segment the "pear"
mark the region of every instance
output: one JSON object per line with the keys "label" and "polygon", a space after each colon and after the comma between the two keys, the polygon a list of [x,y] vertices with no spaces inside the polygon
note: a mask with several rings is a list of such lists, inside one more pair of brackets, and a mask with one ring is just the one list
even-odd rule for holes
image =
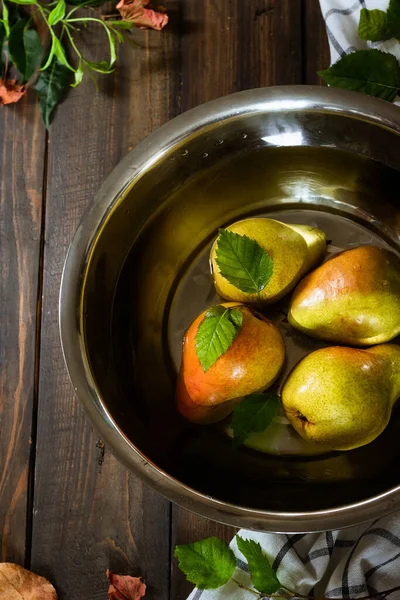
{"label": "pear", "polygon": [[256,241],[269,255],[273,261],[273,270],[271,278],[260,294],[252,294],[239,289],[222,276],[217,263],[217,253],[218,237],[213,244],[210,255],[210,259],[216,290],[225,299],[251,304],[270,303],[277,301],[294,288],[302,276],[318,264],[324,256],[326,251],[326,236],[321,230],[307,225],[291,225],[267,218],[249,218],[230,225],[227,229],[237,234],[246,236]]}
{"label": "pear", "polygon": [[304,278],[294,291],[289,311],[288,320],[292,326],[311,336],[333,342],[357,346],[366,346],[383,343],[391,340],[400,333],[400,259],[391,251],[371,246],[362,246],[338,254]]}
{"label": "pear", "polygon": [[349,450],[369,443],[382,433],[389,421],[393,405],[400,394],[400,346],[393,344],[384,344],[367,349],[359,349],[348,347],[331,347],[320,349],[306,356],[291,372],[284,385],[282,392],[282,403],[287,418],[300,435],[306,440],[320,443],[335,450]]}
{"label": "pear", "polygon": [[228,350],[218,358],[208,370],[204,371],[200,363],[196,350],[196,335],[200,324],[204,318],[206,311],[200,314],[190,326],[184,336],[182,362],[177,384],[176,393],[177,406],[182,415],[192,422],[201,423],[211,423],[224,419],[245,395],[266,390],[275,380],[281,371],[285,357],[285,346],[279,330],[265,317],[246,306],[239,306],[234,303],[226,303],[222,306],[239,308],[243,316],[242,325]]}

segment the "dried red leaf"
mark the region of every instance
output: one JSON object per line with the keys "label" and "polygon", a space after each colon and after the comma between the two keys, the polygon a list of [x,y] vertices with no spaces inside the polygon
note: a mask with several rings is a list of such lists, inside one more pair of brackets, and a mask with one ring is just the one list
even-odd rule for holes
{"label": "dried red leaf", "polygon": [[141,578],[114,574],[111,571],[107,570],[107,577],[110,582],[108,593],[108,600],[139,600],[146,595],[146,585],[142,582]]}
{"label": "dried red leaf", "polygon": [[13,563],[0,563],[0,600],[57,600],[57,595],[55,589],[48,580],[29,571]]}
{"label": "dried red leaf", "polygon": [[0,79],[0,106],[4,105],[18,102],[22,96],[26,93],[26,87],[21,85],[16,84],[16,80],[5,80]]}
{"label": "dried red leaf", "polygon": [[149,3],[150,0],[120,0],[116,7],[119,11],[123,20],[133,22],[135,26],[142,28],[151,28],[157,30],[161,30],[168,22],[168,17],[167,15],[149,8],[145,8]]}

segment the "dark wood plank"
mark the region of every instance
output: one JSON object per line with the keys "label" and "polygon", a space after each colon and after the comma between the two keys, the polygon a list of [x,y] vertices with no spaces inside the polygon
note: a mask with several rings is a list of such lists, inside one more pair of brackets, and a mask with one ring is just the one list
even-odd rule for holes
{"label": "dark wood plank", "polygon": [[[145,598],[163,600],[169,598],[170,504],[126,471],[98,440],[73,393],[66,371],[60,347],[58,327],[58,298],[61,273],[67,249],[82,213],[105,177],[128,150],[152,130],[174,115],[179,79],[178,69],[171,66],[175,58],[176,38],[172,27],[163,33],[135,31],[136,46],[124,45],[121,50],[121,59],[115,75],[99,80],[100,92],[96,93],[90,80],[71,93],[59,109],[50,131],[46,224],[46,245],[44,265],[44,296],[41,347],[38,429],[32,558],[32,566],[35,571],[48,577],[56,586],[61,600],[104,599],[106,595],[106,567],[118,572],[142,574],[150,586]],[[101,59],[105,41],[99,36],[92,36],[88,52]]]}
{"label": "dark wood plank", "polygon": [[29,95],[21,100],[17,105],[0,108],[0,137],[2,145],[0,188],[0,254],[1,260],[0,283],[0,462],[2,466],[0,478],[0,521],[1,561],[13,561],[23,565],[25,560],[26,521],[28,496],[28,476],[31,447],[30,443],[34,400],[36,318],[37,310],[43,177],[45,133],[34,97]]}
{"label": "dark wood plank", "polygon": [[304,0],[304,15],[303,22],[304,26],[303,37],[304,42],[303,46],[304,50],[303,69],[304,78],[303,83],[315,85],[326,85],[324,81],[318,76],[318,71],[325,69],[330,65],[330,57],[328,41],[326,33],[325,26],[319,4],[316,0]]}
{"label": "dark wood plank", "polygon": [[[183,5],[183,20],[192,24],[192,31],[182,39],[182,61],[183,74],[182,107],[186,109],[216,97],[244,89],[263,86],[301,83],[302,73],[302,39],[301,35],[302,5],[301,0],[245,0],[220,1],[216,0],[204,0],[200,3],[187,0]],[[235,533],[234,529],[202,518],[174,506],[172,513],[172,551],[176,544],[189,543],[213,535],[230,540]],[[175,600],[183,600],[194,586],[187,584],[174,559],[172,564],[171,597]]]}

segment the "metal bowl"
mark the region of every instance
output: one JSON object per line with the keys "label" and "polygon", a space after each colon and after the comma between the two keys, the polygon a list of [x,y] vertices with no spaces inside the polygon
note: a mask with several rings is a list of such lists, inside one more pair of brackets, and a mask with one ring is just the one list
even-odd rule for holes
{"label": "metal bowl", "polygon": [[[318,224],[328,233],[332,251],[364,243],[386,245],[398,251],[400,239],[400,109],[382,101],[346,91],[298,86],[246,91],[205,104],[169,122],[140,143],[119,165],[108,178],[79,227],[66,260],[60,296],[60,322],[63,350],[74,388],[100,435],[125,465],[169,499],[204,516],[237,526],[279,532],[305,532],[348,526],[384,515],[400,507],[400,479],[398,465],[400,458],[400,414],[396,411],[386,431],[372,444],[347,453],[316,453],[300,444],[282,418],[276,422],[273,439],[264,453],[244,448],[234,452],[225,425],[197,426],[185,422],[174,409],[174,388],[183,331],[203,308],[217,301],[207,265],[208,248],[218,228],[247,215],[268,215],[287,221]],[[304,354],[318,346],[316,342],[291,330],[284,317],[284,303],[268,311],[285,336],[288,353],[287,370]]]}

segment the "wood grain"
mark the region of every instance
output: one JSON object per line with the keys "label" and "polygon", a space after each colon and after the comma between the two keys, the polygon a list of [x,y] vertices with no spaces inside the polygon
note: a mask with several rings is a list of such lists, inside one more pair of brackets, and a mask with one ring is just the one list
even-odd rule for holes
{"label": "wood grain", "polygon": [[[204,0],[200,3],[187,0],[183,6],[184,20],[195,25],[190,33],[183,37],[182,60],[183,69],[182,108],[187,109],[216,97],[244,89],[263,86],[301,83],[302,71],[302,59],[301,2],[297,0],[277,0],[273,1],[249,0],[222,1]],[[235,529],[202,518],[174,506],[172,512],[172,552],[176,544],[188,543],[214,535],[229,541],[235,533]],[[171,575],[171,599],[183,600],[193,587],[185,579],[173,558]]]}
{"label": "wood grain", "polygon": [[37,310],[40,243],[45,136],[44,130],[34,97],[25,96],[18,105],[0,108],[1,169],[0,188],[0,255],[1,259],[0,282],[0,444],[0,520],[1,560],[24,564],[28,501],[28,476],[31,447],[30,443],[34,402],[36,317]]}
{"label": "wood grain", "polygon": [[[170,544],[169,540],[170,506],[167,502],[126,471],[98,440],[86,418],[69,382],[60,347],[58,327],[58,296],[62,269],[68,247],[79,220],[104,178],[134,144],[174,114],[179,73],[173,66],[176,38],[173,28],[163,33],[135,31],[135,47],[126,44],[122,48],[119,67],[113,76],[99,80],[100,92],[96,93],[90,80],[70,93],[58,110],[50,131],[46,223],[46,247],[44,259],[44,298],[42,324],[37,454],[33,533],[32,566],[35,571],[48,577],[56,586],[61,600],[103,600],[106,596],[106,569],[144,576],[149,585],[147,599],[167,600],[169,593]],[[96,59],[103,57],[104,41],[99,35],[92,35],[85,50]]]}
{"label": "wood grain", "polygon": [[324,81],[318,76],[318,71],[328,68],[330,60],[329,46],[323,19],[319,4],[316,0],[304,0],[303,28],[303,83],[315,85],[326,85]]}

